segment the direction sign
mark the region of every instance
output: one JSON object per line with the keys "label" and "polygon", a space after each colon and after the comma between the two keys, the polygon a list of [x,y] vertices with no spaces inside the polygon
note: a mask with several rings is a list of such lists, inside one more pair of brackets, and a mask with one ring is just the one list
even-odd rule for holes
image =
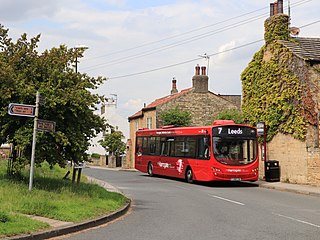
{"label": "direction sign", "polygon": [[20,116],[30,117],[34,117],[35,115],[35,110],[36,106],[32,105],[19,104],[15,103],[10,103],[8,107],[8,111],[9,115]]}
{"label": "direction sign", "polygon": [[52,121],[45,120],[39,119],[38,118],[37,126],[37,130],[42,131],[51,132],[55,132],[55,128],[56,122]]}

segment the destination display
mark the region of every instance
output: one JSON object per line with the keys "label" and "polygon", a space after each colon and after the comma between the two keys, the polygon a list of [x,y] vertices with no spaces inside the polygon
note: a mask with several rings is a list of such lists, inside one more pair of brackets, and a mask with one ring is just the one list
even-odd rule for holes
{"label": "destination display", "polygon": [[229,137],[236,138],[234,137],[245,138],[256,138],[256,130],[253,128],[251,128],[243,126],[219,126],[217,127],[213,127],[212,131],[213,137]]}

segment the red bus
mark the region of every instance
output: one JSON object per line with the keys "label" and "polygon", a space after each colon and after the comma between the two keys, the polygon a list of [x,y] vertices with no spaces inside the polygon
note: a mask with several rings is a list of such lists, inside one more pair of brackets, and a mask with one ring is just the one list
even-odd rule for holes
{"label": "red bus", "polygon": [[236,124],[230,120],[215,120],[212,126],[194,127],[165,127],[158,129],[139,129],[136,133],[135,168],[140,171],[147,173],[151,176],[156,175],[160,175],[184,179],[191,184],[194,181],[254,181],[258,180],[258,150],[257,133],[256,128],[242,124]]}

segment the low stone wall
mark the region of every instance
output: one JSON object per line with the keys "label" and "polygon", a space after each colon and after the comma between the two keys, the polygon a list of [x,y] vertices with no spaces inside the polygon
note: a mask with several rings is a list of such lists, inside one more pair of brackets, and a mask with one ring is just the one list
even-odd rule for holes
{"label": "low stone wall", "polygon": [[281,181],[284,182],[303,184],[320,185],[320,153],[318,148],[312,150],[306,147],[306,143],[293,138],[289,135],[285,135],[280,133],[279,132],[267,146],[267,160],[278,160],[280,165],[280,171]]}

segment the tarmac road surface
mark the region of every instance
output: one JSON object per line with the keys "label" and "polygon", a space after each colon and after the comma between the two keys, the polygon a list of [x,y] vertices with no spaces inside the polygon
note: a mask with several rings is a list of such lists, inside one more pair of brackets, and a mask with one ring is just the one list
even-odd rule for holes
{"label": "tarmac road surface", "polygon": [[210,239],[225,240],[235,239],[240,240],[254,239],[267,240],[285,239],[296,240],[319,240],[320,232],[320,197],[262,188],[252,184],[231,182],[227,183],[195,184],[188,184],[180,180],[157,177],[151,177],[139,172],[117,171],[102,169],[86,168],[85,174],[104,181],[116,187],[132,200],[132,207],[129,213],[118,220],[100,227],[61,237],[57,239],[70,239],[139,240],[149,239],[154,240],[172,239],[195,240],[206,240]]}

